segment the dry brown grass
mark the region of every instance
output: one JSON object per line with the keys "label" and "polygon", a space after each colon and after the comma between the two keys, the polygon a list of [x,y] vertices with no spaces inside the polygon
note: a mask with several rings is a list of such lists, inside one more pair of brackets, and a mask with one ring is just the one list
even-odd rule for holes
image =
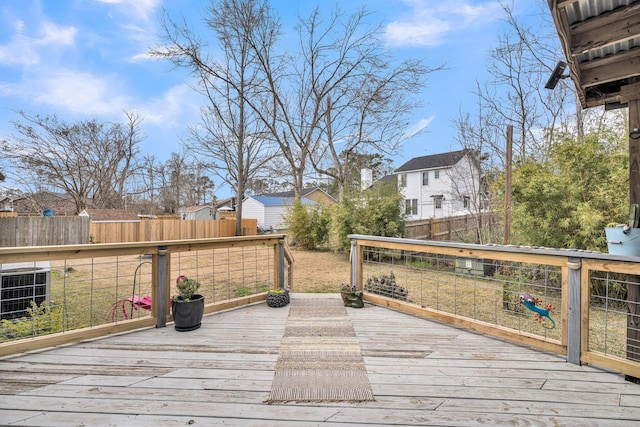
{"label": "dry brown grass", "polygon": [[315,293],[323,293],[340,292],[340,283],[349,283],[351,267],[348,255],[342,254],[337,254],[330,251],[306,251],[294,248],[290,248],[294,259],[294,282],[292,288],[292,292]]}

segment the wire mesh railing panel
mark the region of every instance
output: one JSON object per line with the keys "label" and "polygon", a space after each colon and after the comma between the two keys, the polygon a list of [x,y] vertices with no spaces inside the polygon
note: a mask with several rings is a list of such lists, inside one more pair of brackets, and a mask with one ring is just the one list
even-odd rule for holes
{"label": "wire mesh railing panel", "polygon": [[[109,328],[88,332],[78,330],[128,322],[118,326],[119,331],[161,322],[160,318],[151,317],[154,307],[153,295],[164,291],[155,280],[165,283],[165,272],[169,273],[170,286],[167,299],[178,294],[175,280],[182,274],[201,283],[198,293],[204,295],[207,305],[266,292],[275,285],[274,247],[278,242],[277,238],[256,237],[255,241],[247,238],[230,238],[226,241],[216,240],[217,249],[199,249],[212,246],[208,241],[195,241],[186,248],[183,243],[168,244],[169,248],[154,245],[146,246],[138,244],[73,246],[59,247],[52,251],[45,247],[26,254],[23,248],[19,249],[24,255],[19,258],[7,248],[0,256],[0,343],[65,332],[78,331],[78,336],[91,337],[109,333]],[[37,261],[6,262],[18,258]],[[52,254],[58,254],[59,259],[52,259]],[[90,252],[92,257],[82,258]]]}
{"label": "wire mesh railing panel", "polygon": [[539,336],[545,339],[561,340],[562,273],[560,267],[541,264],[460,257],[439,253],[393,250],[364,246],[363,251],[363,284],[365,291],[468,319]]}
{"label": "wire mesh railing panel", "polygon": [[173,296],[178,292],[174,282],[177,277],[183,275],[201,282],[200,294],[204,295],[206,304],[250,295],[267,291],[274,283],[273,248],[266,246],[246,246],[183,252],[172,254],[171,263],[171,268],[173,283],[171,291]]}
{"label": "wire mesh railing panel", "polygon": [[6,269],[12,264],[3,264],[2,281],[0,300],[1,307],[0,342],[68,331],[150,316],[152,283],[151,276],[151,262],[142,255],[130,255],[110,257],[62,259],[43,262],[24,263],[19,270]]}
{"label": "wire mesh railing panel", "polygon": [[619,272],[589,270],[589,298],[588,317],[589,321],[588,340],[588,350],[611,356],[615,356],[635,361],[640,361],[640,303],[630,299],[630,295],[640,296],[640,276],[624,274]]}

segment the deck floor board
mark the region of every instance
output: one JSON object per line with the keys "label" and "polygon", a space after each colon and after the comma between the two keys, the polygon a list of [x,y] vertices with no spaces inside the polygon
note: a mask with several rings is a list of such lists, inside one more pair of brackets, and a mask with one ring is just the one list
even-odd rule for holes
{"label": "deck floor board", "polygon": [[[622,426],[640,422],[640,385],[626,382],[622,376],[591,367],[568,364],[562,357],[381,307],[366,305],[364,309],[347,309],[359,342],[376,402],[355,402],[266,404],[289,309],[275,309],[261,303],[207,316],[199,330],[186,333],[177,332],[170,326],[163,329],[148,329],[0,359],[0,422],[4,425],[55,426],[81,425],[152,426],[214,425],[247,426],[310,426],[453,425],[457,426],[502,425]],[[292,294],[293,305],[297,298],[340,298],[336,295]]]}

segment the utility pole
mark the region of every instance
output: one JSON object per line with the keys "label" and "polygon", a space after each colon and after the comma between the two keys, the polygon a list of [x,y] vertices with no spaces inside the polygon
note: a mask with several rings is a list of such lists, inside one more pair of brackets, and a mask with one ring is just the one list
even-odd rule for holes
{"label": "utility pole", "polygon": [[507,128],[506,151],[505,184],[505,204],[504,227],[504,244],[506,245],[510,244],[511,216],[511,189],[512,185],[511,182],[512,178],[511,174],[512,166],[512,156],[513,134],[513,126],[508,124]]}

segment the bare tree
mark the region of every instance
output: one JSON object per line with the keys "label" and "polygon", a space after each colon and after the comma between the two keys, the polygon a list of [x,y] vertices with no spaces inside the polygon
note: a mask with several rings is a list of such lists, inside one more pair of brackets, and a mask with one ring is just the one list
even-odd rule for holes
{"label": "bare tree", "polygon": [[173,152],[165,162],[158,161],[155,156],[149,154],[144,157],[135,177],[135,185],[131,185],[126,193],[129,206],[135,206],[138,212],[154,214],[159,211],[167,213],[176,213],[181,207],[207,204],[212,202],[213,196],[214,183],[200,163],[192,160],[187,154]]}
{"label": "bare tree", "polygon": [[[342,182],[342,194],[353,194],[361,192],[362,188],[362,170],[368,168],[371,172],[372,181],[369,185],[388,175],[392,174],[394,169],[392,165],[392,160],[380,154],[360,154],[352,152],[344,151],[340,153],[340,160],[341,164],[344,169],[344,181]],[[325,183],[317,185],[330,194],[335,195],[341,193],[340,189],[341,185],[336,179],[330,178],[328,173],[323,176],[329,178],[327,183],[325,178]],[[330,167],[329,172],[333,172]]]}
{"label": "bare tree", "polygon": [[[262,77],[251,40],[259,40],[266,44],[265,35],[275,33],[278,27],[277,22],[270,17],[267,3],[262,3],[256,0],[224,0],[210,3],[206,24],[216,36],[220,54],[202,43],[198,37],[190,31],[186,22],[177,23],[166,15],[162,22],[167,44],[150,51],[153,55],[172,61],[175,65],[191,69],[197,80],[197,85],[193,88],[204,96],[206,103],[201,109],[200,123],[191,127],[186,147],[199,162],[233,188],[238,201],[243,200],[248,184],[262,171],[273,156],[268,133],[264,123],[255,113],[264,96],[260,90]],[[236,210],[236,235],[241,235],[242,204],[238,203]]]}
{"label": "bare tree", "polygon": [[69,124],[55,116],[41,116],[19,111],[22,120],[12,122],[17,133],[5,148],[8,158],[13,161],[15,170],[20,170],[24,183],[45,183],[50,189],[62,191],[73,198],[78,213],[90,205],[97,208],[113,208],[122,206],[127,183],[137,169],[137,157],[141,140],[140,128],[141,120],[136,113],[126,112],[126,123],[104,123],[94,119]]}
{"label": "bare tree", "polygon": [[520,159],[531,155],[544,156],[549,146],[557,140],[556,133],[569,123],[574,123],[579,130],[581,126],[581,111],[578,109],[574,116],[566,111],[567,101],[571,101],[573,92],[568,84],[562,82],[553,91],[543,88],[560,55],[560,49],[553,25],[550,21],[543,19],[549,11],[541,12],[535,27],[516,17],[511,7],[502,3],[507,28],[499,37],[498,46],[491,51],[488,69],[492,79],[484,84],[478,83],[476,93],[481,101],[481,116],[492,118],[483,125],[484,131],[500,137],[488,145],[499,151],[504,151],[504,133],[508,124],[514,127],[514,152]]}
{"label": "bare tree", "polygon": [[158,179],[158,174],[159,162],[155,156],[151,154],[147,154],[142,158],[141,167],[137,174],[135,181],[135,186],[131,188],[129,193],[135,198],[134,203],[140,213],[152,214],[156,214],[158,209],[158,193],[160,185]]}
{"label": "bare tree", "polygon": [[[342,192],[348,178],[347,157],[340,152],[364,154],[378,152],[390,154],[397,148],[408,125],[408,114],[419,104],[413,96],[424,88],[426,75],[437,69],[424,66],[419,60],[412,59],[396,64],[383,47],[380,38],[380,25],[369,26],[365,23],[371,14],[364,8],[348,16],[336,7],[327,23],[321,19],[320,9],[316,9],[307,19],[300,19],[297,28],[300,50],[285,60],[273,60],[269,52],[259,51],[259,56],[269,85],[267,89],[272,97],[273,110],[266,120],[283,156],[289,164],[292,183],[297,196],[302,188],[308,160],[316,171],[335,180]],[[281,72],[283,64],[289,65],[289,72]]]}
{"label": "bare tree", "polygon": [[164,212],[173,214],[177,213],[180,208],[190,206],[199,205],[211,202],[214,185],[212,180],[204,173],[202,167],[196,162],[192,162],[186,154],[177,153],[173,152],[167,160],[154,166],[152,170],[155,178],[154,185],[158,193],[157,197],[162,205]]}
{"label": "bare tree", "polygon": [[[198,80],[198,90],[206,96],[207,105],[202,112],[200,125],[192,130],[192,151],[196,148],[199,156],[207,154],[217,162],[210,164],[225,172],[224,178],[232,180],[239,200],[248,182],[266,170],[266,162],[270,157],[264,145],[271,138],[277,145],[279,158],[270,167],[289,180],[298,198],[310,168],[334,178],[343,189],[346,178],[346,168],[341,159],[340,151],[361,153],[378,152],[392,153],[399,143],[406,127],[409,112],[418,104],[412,96],[425,86],[425,76],[436,69],[425,67],[419,60],[408,60],[397,65],[381,46],[379,25],[365,25],[370,14],[365,8],[346,16],[337,7],[325,25],[317,8],[308,19],[300,19],[297,28],[299,48],[292,53],[278,53],[276,49],[281,32],[278,19],[271,14],[268,1],[248,0],[222,0],[210,3],[208,24],[217,37],[222,54],[214,57],[201,39],[190,31],[186,22],[177,23],[165,16],[162,24],[166,31],[166,44],[150,51],[153,55],[171,60],[175,65],[190,68]],[[335,149],[338,144],[344,144],[342,150]]]}

